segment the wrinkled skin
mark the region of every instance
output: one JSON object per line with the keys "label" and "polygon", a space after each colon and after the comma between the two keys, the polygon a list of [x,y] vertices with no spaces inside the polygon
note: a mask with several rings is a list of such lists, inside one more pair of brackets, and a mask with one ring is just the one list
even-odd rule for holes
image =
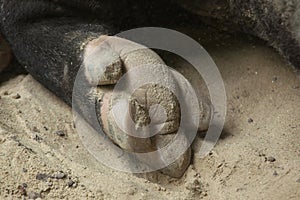
{"label": "wrinkled skin", "polygon": [[3,39],[1,35],[0,36],[0,72],[6,68],[9,64],[11,59],[11,50],[7,42]]}
{"label": "wrinkled skin", "polygon": [[[82,92],[86,98],[75,103],[80,104],[78,112],[91,124],[100,122],[104,131],[115,144],[126,150],[136,152],[149,152],[164,146],[178,129],[180,116],[180,106],[173,95],[168,89],[150,85],[140,89],[133,94],[129,107],[130,113],[137,128],[141,128],[150,122],[150,105],[146,102],[151,102],[162,105],[166,111],[168,119],[159,135],[152,138],[138,138],[129,136],[119,129],[114,120],[109,113],[112,96],[112,87],[124,73],[133,67],[143,64],[164,64],[163,60],[151,50],[147,49],[139,50],[123,56],[122,51],[128,47],[129,42],[108,44],[113,48],[103,51],[99,46],[107,39],[107,35],[114,35],[120,31],[132,28],[146,26],[159,26],[172,28],[173,25],[196,25],[201,23],[200,21],[226,29],[241,31],[257,36],[265,40],[283,54],[286,59],[296,67],[300,67],[300,38],[299,34],[300,4],[297,0],[254,1],[232,0],[194,0],[152,1],[122,0],[117,1],[101,0],[0,0],[0,30],[10,44],[17,59],[28,71],[31,75],[68,104],[72,105],[72,89],[77,72],[81,66],[85,71],[85,77],[91,86],[91,90]],[[173,177],[181,177],[189,165],[191,158],[191,148],[177,160],[177,162],[160,171]],[[199,98],[199,102],[203,106],[200,130],[206,130],[210,117],[210,104],[203,98]],[[93,122],[87,115],[87,103],[101,102],[98,111],[98,122]],[[179,83],[174,77],[169,77],[170,85],[177,87]],[[154,91],[159,91],[163,98],[159,98]],[[141,77],[130,77],[134,80]]]}
{"label": "wrinkled skin", "polygon": [[246,33],[256,36],[266,41],[277,50],[295,67],[300,68],[300,1],[296,0],[275,0],[271,1],[267,0],[254,1],[246,0],[214,0],[210,1],[196,0],[176,0],[178,3],[191,12],[203,17],[202,19],[208,23],[225,29],[229,31],[239,30]]}

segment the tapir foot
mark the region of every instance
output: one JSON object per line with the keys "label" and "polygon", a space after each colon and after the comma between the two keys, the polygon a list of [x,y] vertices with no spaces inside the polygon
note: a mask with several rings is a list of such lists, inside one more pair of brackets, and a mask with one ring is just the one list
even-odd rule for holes
{"label": "tapir foot", "polygon": [[[147,153],[159,150],[164,147],[174,139],[179,128],[181,119],[180,106],[178,100],[170,89],[179,90],[178,81],[166,70],[164,70],[160,67],[165,64],[161,58],[153,51],[140,45],[121,38],[105,36],[104,36],[89,42],[85,47],[84,59],[83,63],[85,76],[87,80],[92,87],[97,87],[96,92],[100,102],[99,119],[103,130],[114,143],[124,150],[137,153]],[[167,167],[160,170],[163,174],[178,178],[183,175],[190,163],[191,159],[191,149],[189,145],[182,155],[177,156],[176,162],[166,164]],[[150,67],[166,80],[167,86],[163,86],[158,83],[150,83],[140,86],[136,84],[147,78],[148,73],[140,77],[139,73],[125,73],[127,72],[141,69],[146,66]],[[131,84],[136,87],[129,96],[128,103],[116,105],[119,99],[121,99],[124,91]],[[157,153],[156,160],[141,160],[150,166],[166,161],[169,155]],[[113,86],[119,82],[122,76],[124,79],[120,89],[113,91]],[[208,128],[209,119],[204,119],[207,121],[201,121],[201,130]],[[207,103],[199,100],[203,105]],[[210,113],[206,113],[205,116],[210,116]],[[156,130],[157,134],[151,135]],[[185,141],[182,141],[182,145],[185,145]],[[205,110],[205,112],[210,112],[210,110]]]}

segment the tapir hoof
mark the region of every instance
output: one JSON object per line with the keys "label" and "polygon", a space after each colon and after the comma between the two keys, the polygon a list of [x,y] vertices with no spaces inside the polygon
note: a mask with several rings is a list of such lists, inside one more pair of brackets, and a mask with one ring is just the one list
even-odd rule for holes
{"label": "tapir hoof", "polygon": [[[177,90],[182,90],[178,86],[179,82],[168,72],[160,69],[160,65],[165,65],[164,61],[153,51],[140,45],[121,38],[105,36],[101,37],[90,42],[86,45],[85,50],[83,63],[84,71],[86,78],[92,87],[96,87],[94,96],[97,96],[100,103],[99,120],[105,133],[116,145],[126,151],[138,153],[147,153],[159,150],[171,142],[176,135],[180,125],[180,107],[177,97],[168,89],[171,88],[177,88]],[[116,84],[124,73],[132,69],[137,69],[141,66],[150,65],[167,80],[168,88],[154,83],[144,85],[138,88],[132,93],[128,104],[121,105],[118,109],[117,115],[113,115],[114,102],[121,96],[122,91],[114,91],[117,95],[113,93],[113,87],[107,86]],[[167,167],[160,170],[160,172],[175,178],[181,177],[189,166],[191,159],[191,150],[189,146],[186,151],[181,154],[175,162],[166,164]],[[141,161],[151,167],[158,162],[163,163],[167,161],[170,154],[158,155],[154,158],[160,161],[157,161],[144,159]],[[202,120],[199,130],[207,129],[209,121],[200,116]],[[160,127],[158,133],[152,136],[149,132],[149,124],[155,128]],[[139,80],[145,78],[141,76],[134,77],[133,75],[128,77],[127,82]],[[200,106],[202,107],[207,104],[200,99]],[[132,135],[130,131],[135,132],[137,129],[139,135]],[[210,112],[210,109],[201,109],[205,112]],[[206,113],[201,116],[210,116],[210,113]],[[125,130],[120,125],[125,125]],[[182,145],[187,144],[182,141]]]}

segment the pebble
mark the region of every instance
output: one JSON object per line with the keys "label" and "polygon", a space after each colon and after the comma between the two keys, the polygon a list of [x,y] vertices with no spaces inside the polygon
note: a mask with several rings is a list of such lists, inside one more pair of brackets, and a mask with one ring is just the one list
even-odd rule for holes
{"label": "pebble", "polygon": [[300,183],[300,178],[295,182]]}
{"label": "pebble", "polygon": [[64,179],[66,176],[66,174],[62,172],[60,172],[58,173],[53,176],[52,177],[56,179]]}
{"label": "pebble", "polygon": [[248,121],[248,123],[253,123],[255,121],[251,118],[249,118]]}
{"label": "pebble", "polygon": [[40,131],[35,125],[33,128],[33,132],[40,133]]}
{"label": "pebble", "polygon": [[49,175],[40,173],[36,175],[36,179],[39,180],[44,180],[48,178],[48,176]]}
{"label": "pebble", "polygon": [[166,192],[166,188],[162,187],[160,187],[159,186],[158,191],[161,191]]}
{"label": "pebble", "polygon": [[71,187],[76,184],[75,183],[73,180],[69,180],[67,184],[68,184],[68,187]]}
{"label": "pebble", "polygon": [[280,175],[276,172],[278,171],[274,171],[273,176],[277,176]]}
{"label": "pebble", "polygon": [[63,130],[59,130],[55,132],[55,134],[61,137],[64,137],[65,135],[64,131]]}
{"label": "pebble", "polygon": [[268,157],[267,156],[266,161],[271,162],[275,162],[277,160],[273,157]]}
{"label": "pebble", "polygon": [[21,98],[20,94],[16,93],[18,94],[13,95],[12,98],[15,99],[20,99]]}

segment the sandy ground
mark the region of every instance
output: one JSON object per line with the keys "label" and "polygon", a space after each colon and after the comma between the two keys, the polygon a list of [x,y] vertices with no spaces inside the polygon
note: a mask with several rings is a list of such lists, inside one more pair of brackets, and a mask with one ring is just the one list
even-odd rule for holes
{"label": "sandy ground", "polygon": [[[162,176],[154,183],[130,174],[114,171],[98,162],[91,156],[83,146],[73,126],[71,109],[33,79],[30,75],[1,73],[0,93],[0,199],[134,199],[279,199],[300,199],[300,79],[295,71],[273,49],[268,47],[262,42],[249,37],[206,32],[198,33],[189,34],[199,40],[212,56],[219,68],[224,79],[228,100],[227,106],[228,110],[224,133],[216,146],[209,156],[203,159],[194,155],[193,162],[182,179],[178,180]],[[203,137],[200,133],[194,145],[195,153],[200,148]],[[184,67],[185,63],[173,62]]]}

